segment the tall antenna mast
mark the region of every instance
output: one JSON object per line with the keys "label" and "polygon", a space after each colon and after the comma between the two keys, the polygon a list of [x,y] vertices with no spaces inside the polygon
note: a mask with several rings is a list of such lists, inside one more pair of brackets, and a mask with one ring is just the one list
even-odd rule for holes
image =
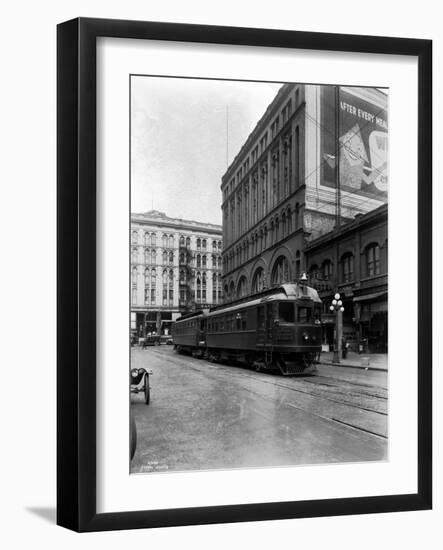
{"label": "tall antenna mast", "polygon": [[228,168],[229,164],[229,108],[227,104],[226,106],[226,168]]}
{"label": "tall antenna mast", "polygon": [[335,147],[335,165],[336,187],[336,226],[340,228],[341,222],[341,203],[340,176],[340,140],[339,119],[340,115],[339,90],[340,90],[339,86],[335,86],[335,142],[336,140]]}

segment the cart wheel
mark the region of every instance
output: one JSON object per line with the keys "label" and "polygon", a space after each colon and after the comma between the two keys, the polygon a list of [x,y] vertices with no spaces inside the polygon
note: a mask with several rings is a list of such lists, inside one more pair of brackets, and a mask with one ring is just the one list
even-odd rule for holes
{"label": "cart wheel", "polygon": [[149,404],[150,400],[150,391],[149,378],[148,374],[146,374],[144,380],[144,391],[145,403],[148,404]]}
{"label": "cart wheel", "polygon": [[135,422],[135,421],[133,416],[131,412],[131,423],[130,450],[130,455],[131,461],[134,456],[136,450],[137,440],[137,434]]}

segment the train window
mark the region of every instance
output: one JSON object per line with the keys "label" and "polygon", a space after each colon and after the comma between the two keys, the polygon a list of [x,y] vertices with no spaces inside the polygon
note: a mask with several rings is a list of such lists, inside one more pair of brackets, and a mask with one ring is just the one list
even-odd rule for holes
{"label": "train window", "polygon": [[241,315],[239,312],[236,317],[236,330],[240,330],[241,328],[241,322],[242,320]]}
{"label": "train window", "polygon": [[304,323],[308,322],[310,321],[311,313],[311,308],[307,307],[298,307],[298,321]]}
{"label": "train window", "polygon": [[261,306],[257,308],[257,328],[262,329],[264,328],[265,324],[265,319],[264,306]]}
{"label": "train window", "polygon": [[247,323],[246,316],[245,314],[242,318],[241,323],[241,328],[242,330],[246,330],[247,326]]}
{"label": "train window", "polygon": [[293,323],[294,321],[294,304],[291,302],[280,302],[279,305],[279,314],[278,316],[281,321],[289,323]]}

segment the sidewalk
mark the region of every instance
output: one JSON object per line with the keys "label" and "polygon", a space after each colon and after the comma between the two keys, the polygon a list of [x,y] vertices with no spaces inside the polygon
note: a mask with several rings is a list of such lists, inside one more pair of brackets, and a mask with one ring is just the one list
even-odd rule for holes
{"label": "sidewalk", "polygon": [[319,364],[365,369],[372,370],[379,370],[388,371],[388,355],[379,353],[364,353],[360,354],[350,351],[347,355],[347,359],[340,358],[340,364],[333,363],[333,352],[321,352]]}

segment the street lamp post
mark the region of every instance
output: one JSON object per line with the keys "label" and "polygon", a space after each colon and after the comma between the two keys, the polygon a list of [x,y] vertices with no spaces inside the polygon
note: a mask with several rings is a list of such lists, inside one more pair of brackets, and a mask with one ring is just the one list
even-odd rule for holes
{"label": "street lamp post", "polygon": [[342,315],[344,310],[343,303],[341,299],[340,294],[337,292],[334,296],[330,307],[330,311],[336,313],[335,326],[334,351],[333,358],[333,363],[340,363],[340,357],[342,337],[343,321]]}

